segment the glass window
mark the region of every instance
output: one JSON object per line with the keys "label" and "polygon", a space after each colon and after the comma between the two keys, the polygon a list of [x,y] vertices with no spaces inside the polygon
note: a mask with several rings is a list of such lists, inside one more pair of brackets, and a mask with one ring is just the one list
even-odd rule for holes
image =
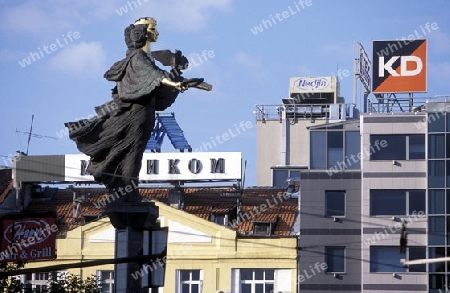
{"label": "glass window", "polygon": [[240,293],[272,293],[274,288],[274,281],[275,283],[274,276],[274,269],[240,269]]}
{"label": "glass window", "polygon": [[341,131],[330,131],[328,132],[327,133],[327,168],[333,167],[337,165],[339,163],[343,161],[343,132]]}
{"label": "glass window", "polygon": [[428,213],[431,214],[445,214],[445,209],[446,205],[445,204],[445,192],[442,188],[442,190],[429,189],[428,202]]}
{"label": "glass window", "polygon": [[[370,160],[406,160],[406,135],[370,135],[370,146],[369,150],[371,154],[370,155]],[[382,143],[385,147],[380,147]],[[384,140],[386,142],[381,142]]]}
{"label": "glass window", "polygon": [[446,131],[449,132],[450,132],[450,113],[446,113]]}
{"label": "glass window", "polygon": [[113,293],[114,291],[114,271],[98,271],[97,274],[99,277],[101,285],[101,292],[104,293]]}
{"label": "glass window", "polygon": [[311,131],[310,135],[311,141],[310,146],[311,144],[310,151],[311,155],[310,164],[312,169],[325,169],[326,167],[326,132],[322,131]]}
{"label": "glass window", "polygon": [[29,290],[29,292],[47,292],[48,288],[48,283],[50,279],[54,279],[58,278],[58,274],[63,276],[64,272],[40,272],[38,273],[34,273],[25,275],[24,284],[25,289]]}
{"label": "glass window", "polygon": [[439,291],[429,291],[432,292],[445,292],[446,289],[447,291],[447,288],[445,280],[445,275],[443,274],[429,274],[429,289],[434,290],[432,289],[437,290]]}
{"label": "glass window", "polygon": [[44,272],[42,273],[36,273],[35,276],[35,280],[45,280],[45,281],[49,280],[50,274],[48,272]]}
{"label": "glass window", "polygon": [[409,158],[410,160],[415,159],[425,159],[425,135],[409,135]]}
{"label": "glass window", "polygon": [[447,160],[446,163],[446,180],[447,178],[446,185],[448,187],[450,187],[450,160]]}
{"label": "glass window", "polygon": [[449,214],[450,214],[450,189],[447,189],[446,194],[447,192],[446,197],[446,213]]}
{"label": "glass window", "polygon": [[263,235],[269,235],[271,234],[270,227],[270,223],[255,223],[254,226],[254,234]]}
{"label": "glass window", "polygon": [[428,137],[428,157],[429,159],[440,158],[445,158],[446,153],[445,150],[445,135],[443,134],[429,134]]}
{"label": "glass window", "polygon": [[273,172],[273,186],[285,187],[286,185],[286,180],[288,177],[288,170],[282,169],[284,170],[279,170],[274,169]]}
{"label": "glass window", "polygon": [[428,114],[428,132],[445,132],[445,116],[438,112],[434,112],[436,113],[432,113]]}
{"label": "glass window", "polygon": [[370,272],[406,272],[406,268],[402,266],[399,262],[400,259],[404,258],[404,254],[401,254],[398,246],[370,246]]}
{"label": "glass window", "polygon": [[178,293],[200,293],[202,289],[202,274],[201,270],[178,270],[178,280],[179,278],[178,287]]}
{"label": "glass window", "polygon": [[409,199],[408,197],[409,203],[409,214],[412,215],[415,213],[424,212],[422,213],[426,214],[425,207],[426,198],[425,194],[425,190],[410,190],[408,193]]}
{"label": "glass window", "polygon": [[413,215],[422,212],[425,214],[425,190],[383,190],[372,189],[374,190],[370,190],[370,216],[380,216],[407,215],[405,211],[408,211],[408,215]]}
{"label": "glass window", "polygon": [[404,160],[425,159],[425,135],[420,134],[418,135],[370,135],[370,143],[369,150],[371,154],[370,157],[371,160]]}
{"label": "glass window", "polygon": [[273,169],[273,186],[282,187],[286,187],[287,185],[287,181],[289,178],[294,179],[292,178],[300,179],[300,171],[297,169],[292,169],[294,170],[288,169]]}
{"label": "glass window", "polygon": [[[445,257],[445,247],[429,247],[429,258],[438,258]],[[438,263],[432,263],[428,264],[430,273],[435,272],[445,272],[445,262],[440,262]]]}
{"label": "glass window", "polygon": [[348,131],[346,132],[345,133],[345,153],[346,159],[348,159],[350,163],[346,162],[346,168],[349,169],[360,169],[360,159],[358,159],[358,155],[361,151],[360,144],[360,133],[357,131]]}
{"label": "glass window", "polygon": [[430,216],[428,219],[428,244],[431,245],[445,245],[445,217],[443,216]]}
{"label": "glass window", "polygon": [[[409,246],[408,249],[408,258],[409,260],[426,259],[426,248],[422,246]],[[409,269],[408,267],[409,272],[426,272],[426,264],[420,264],[418,265],[409,265]]]}
{"label": "glass window", "polygon": [[328,217],[341,217],[345,216],[345,191],[326,191],[325,194],[325,216]]}
{"label": "glass window", "polygon": [[360,169],[360,160],[358,159],[358,155],[361,151],[360,146],[360,135],[359,131],[310,131],[310,165],[311,169],[323,169],[337,167],[340,169],[346,168],[347,169]]}
{"label": "glass window", "polygon": [[[446,158],[450,158],[450,135],[448,132],[446,135]],[[450,118],[449,119],[450,121]]]}
{"label": "glass window", "polygon": [[406,215],[406,192],[402,190],[370,190],[370,216],[387,215]]}
{"label": "glass window", "polygon": [[432,188],[446,187],[445,186],[445,161],[443,160],[430,160],[428,163],[428,186]]}
{"label": "glass window", "polygon": [[290,170],[289,175],[289,177],[300,178],[300,171],[298,171]]}
{"label": "glass window", "polygon": [[331,273],[345,273],[345,247],[325,247],[325,262],[326,262],[328,266],[326,272]]}
{"label": "glass window", "polygon": [[212,221],[220,225],[226,225],[226,215],[224,214],[213,214],[212,217]]}

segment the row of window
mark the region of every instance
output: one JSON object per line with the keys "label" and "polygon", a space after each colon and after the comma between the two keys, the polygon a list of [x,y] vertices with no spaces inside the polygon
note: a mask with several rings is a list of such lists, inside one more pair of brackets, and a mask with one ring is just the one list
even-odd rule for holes
{"label": "row of window", "polygon": [[[370,154],[370,160],[410,160],[425,159],[425,134],[401,134],[379,135],[370,135],[370,145],[361,150],[360,143],[360,133],[356,131],[332,130],[334,131],[314,130],[310,132],[310,165],[311,169],[326,169],[336,167],[340,169],[360,169],[360,158],[353,159],[362,153]],[[449,133],[450,117],[444,117],[440,114],[432,113],[428,118],[428,159],[446,158],[450,158],[450,135]]]}
{"label": "row of window", "polygon": [[[58,279],[63,278],[64,272],[42,272],[40,273],[31,273],[21,276],[21,280],[24,284],[24,292],[31,292],[35,293],[44,292],[48,292],[48,281],[55,278]],[[97,275],[100,287],[102,293],[114,293],[114,271],[97,271]]]}
{"label": "row of window", "polygon": [[[421,212],[425,214],[425,203],[426,199],[425,194],[425,190],[370,190],[370,216],[412,215]],[[344,217],[346,214],[346,196],[345,191],[325,191],[325,217]],[[428,214],[441,214],[445,213],[446,207],[444,203],[445,198],[445,194],[444,190],[429,190],[429,197]],[[447,209],[450,214],[450,199],[447,201],[449,206]],[[446,196],[450,196],[449,191]]]}
{"label": "row of window", "polygon": [[[234,277],[232,278],[237,281],[233,285],[234,289],[233,292],[240,293],[273,293],[277,285],[277,290],[291,290],[290,285],[285,283],[285,280],[289,278],[291,274],[290,269],[253,269],[247,268],[245,269],[233,269],[232,273]],[[176,293],[201,293],[203,288],[203,270],[177,270],[177,280]]]}
{"label": "row of window", "polygon": [[[414,260],[419,259],[426,259],[426,246],[412,246],[408,247],[406,255],[401,253],[398,246],[370,246],[370,272],[426,272],[426,264],[411,265],[407,268],[400,264],[400,259]],[[326,273],[339,273],[341,274],[346,272],[346,247],[342,246],[327,246],[325,249],[325,261],[327,265]],[[434,248],[430,248],[430,258],[435,255],[440,255],[434,252]],[[431,272],[439,271],[435,269],[434,264],[429,266]]]}
{"label": "row of window", "polygon": [[[280,280],[286,280],[291,274],[290,270],[276,269],[233,269],[233,275],[237,277],[238,283],[234,284],[238,293],[270,293],[274,292],[276,282]],[[199,293],[203,292],[203,270],[177,270],[177,274],[176,293]],[[22,276],[25,286],[25,292],[47,292],[47,282],[53,273],[35,273]],[[98,271],[97,274],[101,283],[102,292],[106,293],[110,293],[114,292],[114,271]],[[277,287],[290,286],[290,284],[282,284],[280,281]]]}
{"label": "row of window", "polygon": [[[400,253],[398,246],[370,246],[370,272],[375,273],[418,272],[427,272],[427,264],[411,265],[407,268],[399,264],[400,259],[412,260],[421,259],[426,259],[426,246],[412,246],[408,247],[406,254]],[[265,293],[273,292],[276,282],[283,279],[291,274],[290,270],[264,269],[233,269],[233,274],[238,283],[234,284],[236,292],[245,293]],[[203,286],[203,270],[177,270],[177,279],[176,292],[181,293],[201,293]],[[342,274],[346,273],[346,246],[326,246],[324,252],[325,256],[324,260],[327,265],[325,273],[335,273]],[[44,292],[47,288],[46,283],[50,276],[50,273],[37,273],[24,275],[25,288],[34,292]],[[428,271],[433,274],[433,278],[441,279],[445,277],[445,273],[450,273],[450,262],[428,263]],[[102,285],[102,292],[109,293],[114,292],[114,271],[99,271],[98,275]],[[429,247],[429,258],[446,257],[446,247]]]}
{"label": "row of window", "polygon": [[[370,135],[370,144],[361,151],[360,140],[360,133],[357,131],[310,131],[310,169],[324,169],[333,168],[338,170],[347,169],[360,169],[360,162],[363,155],[369,155],[370,160],[418,160],[425,159],[425,134],[419,134]],[[431,134],[428,139],[428,158],[450,158],[450,134]],[[445,141],[447,141],[447,149],[445,146]]]}

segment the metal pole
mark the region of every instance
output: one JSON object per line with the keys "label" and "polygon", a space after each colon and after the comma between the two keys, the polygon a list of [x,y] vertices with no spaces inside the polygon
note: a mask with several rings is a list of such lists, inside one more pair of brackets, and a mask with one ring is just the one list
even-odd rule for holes
{"label": "metal pole", "polygon": [[400,263],[404,266],[406,267],[410,265],[425,264],[431,263],[442,262],[450,261],[450,257],[439,257],[441,258],[423,259],[419,259],[415,260],[407,261],[404,259],[400,259]]}
{"label": "metal pole", "polygon": [[[286,110],[284,106],[283,105],[281,116],[282,114],[281,124],[282,122],[281,129],[281,155],[281,160],[280,165],[283,166],[287,166],[287,146],[288,142],[287,133],[286,112]],[[294,107],[294,112],[295,110],[295,105]]]}

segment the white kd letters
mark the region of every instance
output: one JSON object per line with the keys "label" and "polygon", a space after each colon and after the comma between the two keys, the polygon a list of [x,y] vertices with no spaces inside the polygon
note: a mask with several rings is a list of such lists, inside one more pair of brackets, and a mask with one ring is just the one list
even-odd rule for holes
{"label": "white kd letters", "polygon": [[[383,57],[379,57],[379,68],[378,73],[379,77],[384,77],[385,69],[391,76],[414,76],[420,74],[423,68],[423,64],[422,59],[416,56],[392,56],[386,63],[384,55]],[[400,57],[400,75],[392,68],[393,63],[397,61]],[[415,69],[409,70],[407,66],[409,62],[413,62],[416,64]]]}

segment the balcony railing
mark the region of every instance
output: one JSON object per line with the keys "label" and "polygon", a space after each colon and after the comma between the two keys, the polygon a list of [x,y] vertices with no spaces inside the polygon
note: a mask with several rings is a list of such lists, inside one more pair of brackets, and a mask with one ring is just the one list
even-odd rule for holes
{"label": "balcony railing", "polygon": [[374,114],[377,113],[389,113],[393,114],[398,113],[413,113],[423,111],[425,108],[425,104],[429,101],[444,101],[449,99],[450,96],[443,95],[445,96],[423,97],[414,97],[411,93],[407,96],[398,96],[395,94],[384,94],[382,95],[378,94],[368,100],[368,113]]}
{"label": "balcony railing", "polygon": [[254,115],[257,121],[263,121],[261,122],[277,120],[282,121],[284,112],[286,118],[303,119],[345,120],[349,118],[353,117],[353,104],[280,104],[277,105],[255,105]]}

